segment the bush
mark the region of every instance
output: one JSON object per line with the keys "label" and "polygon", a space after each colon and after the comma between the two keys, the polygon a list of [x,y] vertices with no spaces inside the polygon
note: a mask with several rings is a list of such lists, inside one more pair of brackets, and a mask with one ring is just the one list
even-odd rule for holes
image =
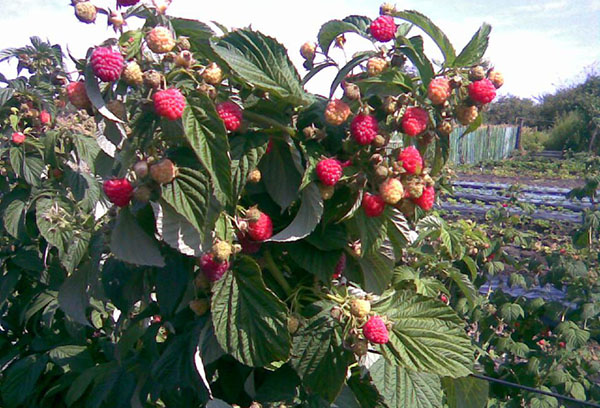
{"label": "bush", "polygon": [[576,111],[571,111],[560,116],[556,121],[550,132],[550,136],[545,145],[546,149],[551,150],[563,150],[570,149],[576,151],[587,150],[587,125],[582,115]]}
{"label": "bush", "polygon": [[521,136],[521,143],[523,149],[529,152],[538,152],[544,150],[545,146],[549,139],[549,133],[542,131],[538,131],[534,129],[523,126]]}

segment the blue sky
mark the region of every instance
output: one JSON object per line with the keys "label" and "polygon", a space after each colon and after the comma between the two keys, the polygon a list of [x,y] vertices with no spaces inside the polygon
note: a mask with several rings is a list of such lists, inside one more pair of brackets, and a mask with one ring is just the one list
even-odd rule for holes
{"label": "blue sky", "polygon": [[[427,15],[447,34],[457,50],[461,49],[484,20],[493,25],[493,30],[487,56],[505,76],[506,82],[500,93],[527,97],[534,97],[553,92],[556,87],[581,80],[584,69],[594,67],[600,72],[600,0],[509,0],[500,2],[465,0],[442,1],[438,0],[405,0],[397,3],[399,8],[417,10]],[[307,0],[290,2],[270,0],[206,2],[195,0],[173,0],[169,14],[206,21],[215,20],[233,28],[251,24],[254,28],[276,37],[289,49],[290,55],[302,74],[301,61],[297,51],[303,42],[315,39],[320,25],[328,20],[352,14],[360,14],[375,17],[381,2],[358,0]],[[105,17],[100,15],[95,25],[84,25],[76,21],[71,7],[67,6],[68,0],[0,0],[0,24],[3,34],[0,38],[0,48],[24,45],[30,36],[36,35],[64,45],[77,57],[83,56],[87,48],[113,34],[105,26]],[[335,74],[331,70],[310,85],[309,90],[320,92]],[[358,50],[365,44],[359,39],[348,36],[348,52]],[[114,6],[114,0],[91,0],[99,6]],[[0,64],[0,71],[12,76],[15,68]],[[425,48],[435,56],[436,48],[429,43]]]}

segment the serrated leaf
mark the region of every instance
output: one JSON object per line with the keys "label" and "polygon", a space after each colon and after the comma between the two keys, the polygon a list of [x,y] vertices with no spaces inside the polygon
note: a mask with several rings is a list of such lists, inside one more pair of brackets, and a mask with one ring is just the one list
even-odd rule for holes
{"label": "serrated leaf", "polygon": [[475,305],[477,295],[477,291],[475,287],[467,275],[462,273],[458,270],[452,268],[449,272],[449,276],[459,288],[463,294],[467,299],[471,305]]}
{"label": "serrated leaf", "polygon": [[418,36],[409,39],[402,37],[396,38],[400,49],[414,65],[418,70],[423,86],[427,87],[434,76],[435,75],[432,64],[423,51],[423,42],[422,37]]}
{"label": "serrated leaf", "polygon": [[13,169],[18,177],[22,177],[27,183],[33,186],[41,186],[41,177],[45,167],[45,163],[39,157],[33,156],[30,154],[26,155],[22,147],[14,146],[10,148],[9,153],[10,162]]}
{"label": "serrated leaf", "polygon": [[72,319],[76,322],[90,327],[86,313],[86,309],[89,303],[88,286],[88,275],[89,265],[86,266],[79,268],[64,281],[59,290],[58,295],[58,301],[60,309]]}
{"label": "serrated leaf", "polygon": [[363,211],[357,211],[353,218],[352,218],[346,223],[352,230],[357,232],[361,243],[361,250],[364,255],[374,252],[377,252],[381,246],[387,234],[387,226],[388,228],[387,218],[385,213],[377,217],[367,217]]}
{"label": "serrated leaf", "polygon": [[67,167],[64,172],[64,182],[72,191],[74,197],[78,202],[83,211],[91,212],[97,205],[101,198],[101,188],[97,179],[90,174],[79,171],[75,171]]}
{"label": "serrated leaf", "polygon": [[260,164],[260,169],[262,174],[263,182],[267,191],[273,200],[284,210],[294,201],[298,198],[298,193],[301,182],[302,176],[293,164],[293,158],[291,149],[296,149],[285,143],[273,143],[270,153],[264,156]]}
{"label": "serrated leaf", "polygon": [[560,337],[564,339],[570,348],[578,348],[583,346],[587,343],[590,338],[590,332],[586,330],[581,329],[574,322],[570,321],[565,321],[556,326],[556,332],[559,333]]}
{"label": "serrated leaf", "polygon": [[319,45],[324,54],[328,56],[329,49],[331,45],[339,35],[349,32],[353,32],[366,38],[368,38],[367,28],[370,26],[371,22],[370,18],[363,16],[350,16],[342,20],[331,20],[322,25],[317,36]]}
{"label": "serrated leaf", "polygon": [[388,407],[393,408],[402,408],[406,407],[417,408],[436,408],[442,406],[442,391],[439,376],[431,374],[415,372],[392,364],[382,357],[369,369],[375,386],[383,397]]}
{"label": "serrated leaf", "polygon": [[67,271],[68,273],[72,273],[80,263],[88,252],[88,248],[91,237],[91,233],[84,231],[77,231],[73,236],[71,242],[67,246],[66,250],[61,254],[60,259],[61,263]]}
{"label": "serrated leaf", "polygon": [[165,201],[162,198],[158,203],[151,202],[156,221],[156,230],[160,238],[170,246],[185,255],[198,257],[204,252],[203,247],[203,238],[198,231],[186,218],[179,214]]}
{"label": "serrated leaf", "polygon": [[36,222],[41,235],[53,246],[57,248],[62,255],[68,245],[71,241],[73,236],[73,232],[70,225],[66,225],[58,220],[63,219],[73,213],[74,209],[71,203],[65,199],[59,197],[54,199],[46,198],[41,198],[36,203]]}
{"label": "serrated leaf", "polygon": [[65,397],[65,403],[69,406],[73,405],[77,400],[83,396],[86,390],[92,383],[97,377],[107,371],[111,367],[107,364],[103,364],[89,368],[83,372],[76,378],[74,380]]}
{"label": "serrated leaf", "polygon": [[488,23],[484,23],[473,36],[469,42],[455,59],[453,66],[458,67],[464,67],[473,65],[479,62],[484,55],[487,49],[489,41],[489,36],[492,28]]}
{"label": "serrated leaf", "polygon": [[363,272],[364,280],[364,289],[369,292],[380,294],[384,292],[390,285],[393,275],[394,260],[382,252],[372,252],[357,260]]}
{"label": "serrated leaf", "polygon": [[300,242],[290,247],[289,255],[298,265],[306,271],[313,274],[324,282],[330,282],[334,272],[335,267],[339,260],[341,255],[341,251],[322,251],[304,242]]}
{"label": "serrated leaf", "polygon": [[524,311],[520,305],[513,303],[506,303],[501,306],[500,313],[501,317],[507,322],[513,322],[519,319],[524,317]]}
{"label": "serrated leaf", "polygon": [[3,379],[0,388],[2,399],[7,408],[17,408],[33,393],[35,386],[47,363],[47,356],[30,355],[13,363],[3,375]]}
{"label": "serrated leaf", "polygon": [[192,268],[190,264],[186,262],[186,258],[170,256],[166,260],[166,265],[156,271],[156,294],[157,300],[160,310],[162,316],[169,317],[174,314],[178,306],[192,276]]}
{"label": "serrated leaf", "polygon": [[4,196],[2,202],[3,212],[2,216],[4,227],[8,233],[16,239],[22,239],[25,233],[25,212],[28,195],[25,190],[15,190]]}
{"label": "serrated leaf", "polygon": [[446,397],[446,402],[449,408],[484,408],[487,406],[489,390],[489,383],[486,381],[471,377],[466,377],[454,379],[445,377],[447,378],[442,378],[442,384]]}
{"label": "serrated leaf", "polygon": [[62,367],[63,369],[78,372],[80,372],[93,365],[94,363],[91,355],[85,346],[75,345],[71,344],[57,347],[49,351],[49,358],[56,364]]}
{"label": "serrated leaf", "polygon": [[249,257],[243,256],[238,259],[229,272],[213,286],[213,292],[211,310],[216,337],[223,350],[235,357],[238,361],[251,366],[264,366],[277,361],[286,361],[290,353],[291,341],[287,325],[287,307],[272,291],[265,286],[260,268],[256,262]]}
{"label": "serrated leaf", "polygon": [[246,184],[250,172],[255,169],[263,156],[266,152],[269,139],[267,135],[263,134],[244,134],[231,139],[230,143],[231,149],[231,157],[233,192],[234,201],[237,202]]}
{"label": "serrated leaf", "polygon": [[290,242],[297,241],[309,235],[319,223],[323,214],[324,204],[319,189],[315,184],[311,184],[302,191],[300,208],[294,219],[286,228],[269,239],[268,242]]}
{"label": "serrated leaf", "polygon": [[115,257],[123,261],[134,264],[139,265],[163,267],[165,263],[159,249],[158,243],[154,238],[150,236],[139,226],[137,221],[130,211],[128,207],[120,209],[111,237],[110,248]]}
{"label": "serrated leaf", "polygon": [[3,88],[0,88],[0,108],[6,104],[12,97],[15,91],[14,89],[7,87]]}

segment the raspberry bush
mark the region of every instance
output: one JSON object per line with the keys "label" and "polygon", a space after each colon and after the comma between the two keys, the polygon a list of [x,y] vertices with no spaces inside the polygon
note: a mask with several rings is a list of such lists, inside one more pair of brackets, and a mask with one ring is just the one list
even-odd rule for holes
{"label": "raspberry bush", "polygon": [[[65,72],[61,48],[35,40],[35,59],[14,55],[32,75],[11,80],[0,91],[2,130],[1,160],[2,264],[0,287],[0,385],[2,406],[102,407],[151,406],[250,406],[253,401],[268,406],[347,406],[414,407],[461,406],[463,389],[473,389],[485,399],[485,390],[467,376],[473,372],[477,349],[460,316],[439,297],[452,289],[472,300],[475,296],[470,277],[477,265],[464,251],[441,251],[446,267],[428,268],[432,254],[419,253],[419,267],[413,265],[415,249],[425,246],[433,228],[445,245],[461,238],[442,233],[440,219],[428,214],[435,202],[436,186],[449,155],[449,134],[457,119],[474,129],[481,121],[478,115],[496,92],[488,86],[471,85],[469,70],[483,58],[491,27],[484,25],[458,55],[446,36],[423,14],[382,7],[383,17],[352,16],[324,23],[315,42],[302,47],[307,73],[302,79],[279,41],[250,29],[216,32],[205,23],[166,15],[167,2],[155,2],[156,7],[120,0],[118,11],[96,9],[107,17],[119,35],[91,47],[74,74]],[[373,41],[377,49],[358,53],[344,65],[329,56],[332,44],[343,48],[347,31]],[[327,96],[308,94],[302,85],[329,66],[339,70]],[[443,63],[436,67],[423,51],[423,38],[413,28],[430,36],[443,55]],[[133,16],[146,21],[140,30],[130,30],[122,23]],[[39,112],[46,111],[52,120],[41,119]]]}

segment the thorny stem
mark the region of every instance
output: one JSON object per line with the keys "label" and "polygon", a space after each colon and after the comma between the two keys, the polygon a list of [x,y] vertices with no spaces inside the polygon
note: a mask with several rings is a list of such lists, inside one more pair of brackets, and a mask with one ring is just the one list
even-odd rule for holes
{"label": "thorny stem", "polygon": [[283,275],[281,271],[277,266],[269,250],[266,250],[264,256],[266,263],[266,267],[274,278],[282,288],[286,294],[286,298],[287,297],[291,296],[292,290],[289,284]]}

